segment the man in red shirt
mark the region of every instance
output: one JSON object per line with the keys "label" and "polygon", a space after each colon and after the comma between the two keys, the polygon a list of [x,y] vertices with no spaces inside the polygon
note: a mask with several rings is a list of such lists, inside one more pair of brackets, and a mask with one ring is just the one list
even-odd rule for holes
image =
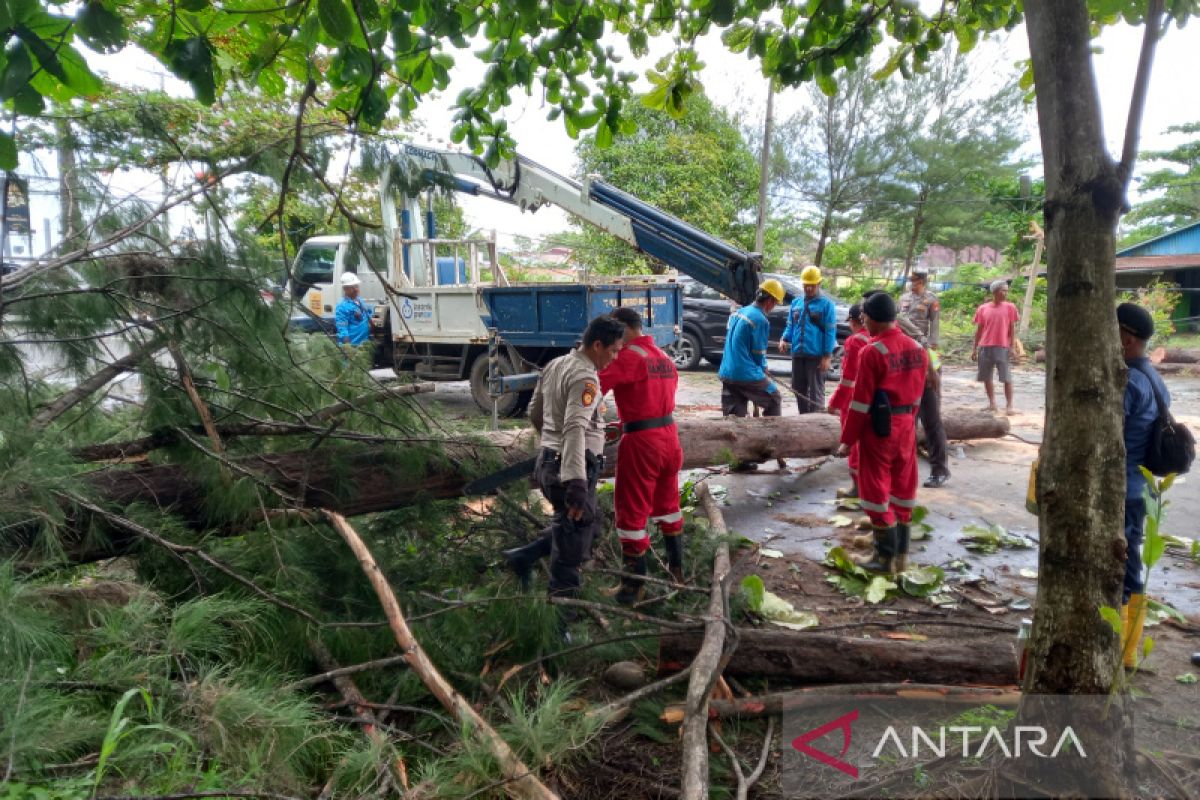
{"label": "man in red shirt", "polygon": [[[848,319],[852,334],[845,341],[842,362],[842,378],[829,403],[829,411],[838,415],[844,431],[858,371],[858,357],[862,348],[869,343],[870,337],[865,328],[860,304],[856,303],[849,308]],[[858,485],[859,448],[853,447],[848,454],[848,464],[851,481],[851,488],[837,490],[838,498],[859,498]]]}
{"label": "man in red shirt", "polygon": [[896,327],[896,307],[893,298],[882,292],[867,298],[861,306],[872,340],[859,351],[855,385],[838,451],[839,456],[846,457],[856,444],[860,450],[858,485],[861,507],[871,519],[875,550],[871,558],[859,564],[869,571],[897,574],[906,568],[912,514],[915,507],[918,479],[915,432],[915,417],[925,386],[928,358],[924,348]]}
{"label": "man in red shirt", "polygon": [[977,380],[983,382],[988,400],[988,411],[997,411],[993,380],[993,366],[1003,384],[1006,403],[1006,415],[1016,414],[1013,404],[1013,387],[1009,363],[1011,349],[1015,341],[1015,330],[1019,315],[1015,305],[1007,301],[1008,285],[1005,280],[996,280],[991,285],[992,301],[977,307],[974,319],[976,329],[972,359],[978,363]]}
{"label": "man in red shirt", "polygon": [[642,597],[644,581],[639,578],[647,573],[647,551],[651,545],[646,529],[648,520],[655,522],[663,535],[669,572],[677,583],[683,583],[682,554],[683,520],[679,502],[678,475],[683,463],[683,455],[673,417],[678,377],[673,361],[655,345],[653,337],[642,334],[642,318],[633,308],[621,307],[611,315],[626,326],[624,345],[619,356],[599,375],[601,395],[612,389],[622,428],[618,449],[614,500],[617,530],[624,558],[624,576],[615,599],[623,605],[633,605]]}

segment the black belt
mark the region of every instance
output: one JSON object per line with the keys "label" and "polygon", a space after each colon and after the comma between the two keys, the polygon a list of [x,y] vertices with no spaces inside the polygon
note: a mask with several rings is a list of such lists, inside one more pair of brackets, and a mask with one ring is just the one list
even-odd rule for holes
{"label": "black belt", "polygon": [[[585,464],[595,464],[598,469],[603,469],[606,462],[606,456],[603,454],[597,454],[589,450],[585,450]],[[561,464],[561,452],[544,446],[543,451],[543,460],[548,461],[556,465]]]}
{"label": "black belt", "polygon": [[660,417],[644,419],[622,424],[622,433],[632,433],[666,427],[675,423],[672,414]]}
{"label": "black belt", "polygon": [[920,407],[916,405],[903,405],[899,406],[891,406],[890,410],[893,415],[911,413],[915,412]]}

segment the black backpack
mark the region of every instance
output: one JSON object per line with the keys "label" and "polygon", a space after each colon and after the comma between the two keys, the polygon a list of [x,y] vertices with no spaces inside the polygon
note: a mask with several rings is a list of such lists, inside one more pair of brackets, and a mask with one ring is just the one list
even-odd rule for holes
{"label": "black backpack", "polygon": [[1174,420],[1153,376],[1141,365],[1136,365],[1137,369],[1147,375],[1155,396],[1158,413],[1153,429],[1143,465],[1154,475],[1162,477],[1173,473],[1180,475],[1188,472],[1195,458],[1195,439],[1190,430],[1184,425]]}

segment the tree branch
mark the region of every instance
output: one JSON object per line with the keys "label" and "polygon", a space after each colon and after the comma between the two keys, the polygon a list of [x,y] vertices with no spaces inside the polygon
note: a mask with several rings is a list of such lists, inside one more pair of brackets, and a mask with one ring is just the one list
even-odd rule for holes
{"label": "tree branch", "polygon": [[1118,166],[1118,174],[1121,181],[1123,190],[1128,188],[1137,154],[1138,142],[1155,50],[1159,36],[1164,7],[1164,0],[1150,0],[1147,11],[1143,38],[1127,121],[1121,160]]}
{"label": "tree branch", "polygon": [[57,418],[84,399],[107,384],[120,374],[133,368],[140,361],[164,346],[165,342],[162,338],[155,338],[125,356],[107,365],[43,408],[36,414],[30,424],[32,430],[42,430]]}

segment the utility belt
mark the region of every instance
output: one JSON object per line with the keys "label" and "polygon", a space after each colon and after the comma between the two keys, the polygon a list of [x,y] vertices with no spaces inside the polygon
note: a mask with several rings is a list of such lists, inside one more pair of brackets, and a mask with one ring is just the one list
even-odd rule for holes
{"label": "utility belt", "polygon": [[644,431],[666,427],[675,424],[672,414],[658,417],[644,419],[622,424],[622,432],[626,434]]}
{"label": "utility belt", "polygon": [[[603,469],[605,462],[605,456],[602,454],[596,454],[589,450],[585,450],[585,466],[589,474],[597,474]],[[561,464],[561,453],[551,448],[543,447],[541,454],[541,459],[543,463],[552,465],[556,473],[557,473]]]}
{"label": "utility belt", "polygon": [[877,390],[869,408],[872,430],[879,438],[886,438],[890,436],[892,425],[892,416],[906,414],[914,414],[920,406],[912,404],[892,406],[886,392],[882,390]]}

